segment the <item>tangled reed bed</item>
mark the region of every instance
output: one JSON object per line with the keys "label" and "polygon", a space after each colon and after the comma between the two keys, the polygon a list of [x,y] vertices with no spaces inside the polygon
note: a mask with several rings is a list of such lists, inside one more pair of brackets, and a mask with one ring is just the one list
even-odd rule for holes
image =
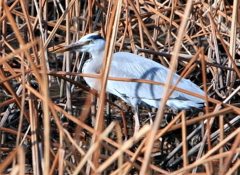
{"label": "tangled reed bed", "polygon": [[[13,1],[0,1],[0,25],[1,31],[0,52],[0,83],[1,99],[0,134],[1,138],[0,151],[0,172],[6,174],[137,174],[143,175],[148,174],[239,174],[239,150],[240,137],[239,120],[240,116],[239,99],[239,22],[238,1],[187,1],[146,1],[138,0],[98,1],[94,0],[82,1],[73,0],[59,1],[32,1],[17,0]],[[85,75],[77,71],[80,63],[80,58],[87,55],[76,53],[66,53],[63,58],[50,52],[55,49],[76,41],[82,36],[94,32],[99,32],[107,39],[106,56],[110,58],[113,51],[126,50],[155,60],[199,85],[206,92],[206,96],[201,96],[206,102],[206,107],[201,111],[182,111],[177,114],[172,113],[170,109],[160,108],[156,114],[152,113],[154,120],[153,124],[145,123],[139,131],[133,136],[123,128],[123,121],[115,121],[104,125],[106,115],[110,116],[109,110],[121,116],[131,116],[126,110],[129,106],[119,108],[111,100],[107,100],[108,108],[105,108],[105,87],[107,79],[116,79],[104,73],[109,69],[106,62],[104,72],[96,77],[102,80],[102,89],[100,93],[91,90],[77,77],[86,76],[95,77],[91,75]],[[87,122],[91,115],[95,117],[94,127]],[[162,101],[166,101],[168,97],[165,93]],[[98,104],[92,103],[97,96]],[[118,79],[122,81],[134,81],[127,79]],[[142,108],[140,113],[145,113],[146,109]],[[166,87],[175,88],[166,83]],[[131,131],[128,123],[127,131]],[[142,82],[145,80],[134,80]]]}

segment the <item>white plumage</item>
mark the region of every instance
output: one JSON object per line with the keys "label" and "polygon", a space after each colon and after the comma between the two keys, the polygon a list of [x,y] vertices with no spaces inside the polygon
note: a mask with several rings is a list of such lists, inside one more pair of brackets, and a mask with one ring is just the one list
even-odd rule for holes
{"label": "white plumage", "polygon": [[[166,79],[168,74],[169,69],[153,61],[137,55],[125,52],[119,52],[114,54],[113,55],[112,62],[109,74],[110,77],[116,77],[136,79],[144,79],[151,80],[162,83],[166,83]],[[106,91],[119,97],[129,104],[131,104],[135,109],[137,105],[146,104],[153,107],[158,108],[161,100],[164,86],[143,83],[133,82],[125,82],[108,80],[107,85]],[[94,34],[89,34],[83,37],[78,41],[54,52],[56,53],[70,50],[74,50],[82,52],[89,52],[93,57],[85,62],[82,72],[89,74],[98,74],[102,66],[104,54],[105,40],[98,34],[92,33]],[[199,108],[203,106],[204,100],[175,90],[170,97],[166,105],[174,109],[175,110],[188,109],[192,107]],[[196,85],[190,81],[186,79],[182,78],[177,87],[202,95],[205,93]],[[98,79],[83,77],[89,86],[97,90],[100,90],[100,83]],[[180,75],[174,74],[173,76],[172,85],[174,85]]]}

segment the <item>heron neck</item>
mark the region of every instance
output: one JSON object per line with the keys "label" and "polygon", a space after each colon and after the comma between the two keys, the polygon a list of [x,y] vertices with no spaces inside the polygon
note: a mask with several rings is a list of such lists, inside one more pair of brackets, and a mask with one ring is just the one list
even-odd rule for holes
{"label": "heron neck", "polygon": [[104,51],[100,51],[100,52],[89,53],[93,56],[92,57],[94,60],[95,61],[102,65],[104,56]]}
{"label": "heron neck", "polygon": [[89,53],[92,55],[92,59],[87,61],[85,64],[87,64],[84,66],[83,73],[94,74],[99,74],[100,71],[102,67],[104,55],[104,54],[103,50],[102,52],[94,53]]}

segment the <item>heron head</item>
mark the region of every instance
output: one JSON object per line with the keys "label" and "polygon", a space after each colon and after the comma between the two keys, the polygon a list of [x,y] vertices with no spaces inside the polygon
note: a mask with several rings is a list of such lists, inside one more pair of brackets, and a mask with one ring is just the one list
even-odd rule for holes
{"label": "heron head", "polygon": [[60,53],[68,51],[73,50],[81,52],[88,52],[92,54],[97,54],[104,51],[105,43],[105,42],[104,38],[100,35],[95,33],[91,33],[83,37],[78,41],[62,48],[54,51],[53,53]]}

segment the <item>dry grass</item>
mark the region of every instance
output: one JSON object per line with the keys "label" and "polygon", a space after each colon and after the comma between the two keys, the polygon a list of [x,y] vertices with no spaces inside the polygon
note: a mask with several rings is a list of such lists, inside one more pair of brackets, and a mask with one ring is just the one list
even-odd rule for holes
{"label": "dry grass", "polygon": [[[240,150],[240,113],[239,92],[240,87],[239,54],[239,16],[238,1],[212,1],[212,5],[205,1],[149,1],[135,0],[100,1],[92,0],[84,1],[70,0],[60,1],[56,0],[39,2],[35,0],[31,1],[18,0],[5,2],[1,0],[0,5],[0,32],[1,36],[0,47],[0,107],[1,111],[0,120],[0,173],[7,174],[137,174],[145,175],[150,174],[217,174],[222,175],[239,174],[240,168],[239,154]],[[143,127],[133,137],[131,133],[132,127],[131,122],[123,120],[127,116],[131,116],[127,109],[131,108],[125,104],[117,106],[118,99],[113,102],[106,98],[105,92],[107,79],[113,79],[119,81],[134,81],[160,84],[153,81],[108,77],[112,53],[121,50],[129,51],[149,58],[159,62],[170,69],[162,102],[164,104],[169,97],[168,89],[175,89],[197,96],[206,100],[206,107],[201,111],[184,111],[174,114],[163,105],[156,113],[152,113],[155,122],[151,125],[143,120],[148,119],[147,110],[142,107],[141,112]],[[60,55],[55,55],[50,51],[79,40],[83,35],[94,32],[101,33],[106,39],[107,44],[103,72],[98,76],[82,74],[79,70],[80,57],[85,58],[86,54],[70,52],[66,53],[62,60]],[[204,97],[170,85],[173,71],[199,85],[207,93]],[[84,76],[100,78],[102,82],[100,93],[90,89],[79,77]],[[106,124],[106,115],[111,117],[111,113],[123,119]],[[94,126],[88,123],[91,115],[95,119]],[[94,96],[98,98],[98,105],[96,105]]]}

